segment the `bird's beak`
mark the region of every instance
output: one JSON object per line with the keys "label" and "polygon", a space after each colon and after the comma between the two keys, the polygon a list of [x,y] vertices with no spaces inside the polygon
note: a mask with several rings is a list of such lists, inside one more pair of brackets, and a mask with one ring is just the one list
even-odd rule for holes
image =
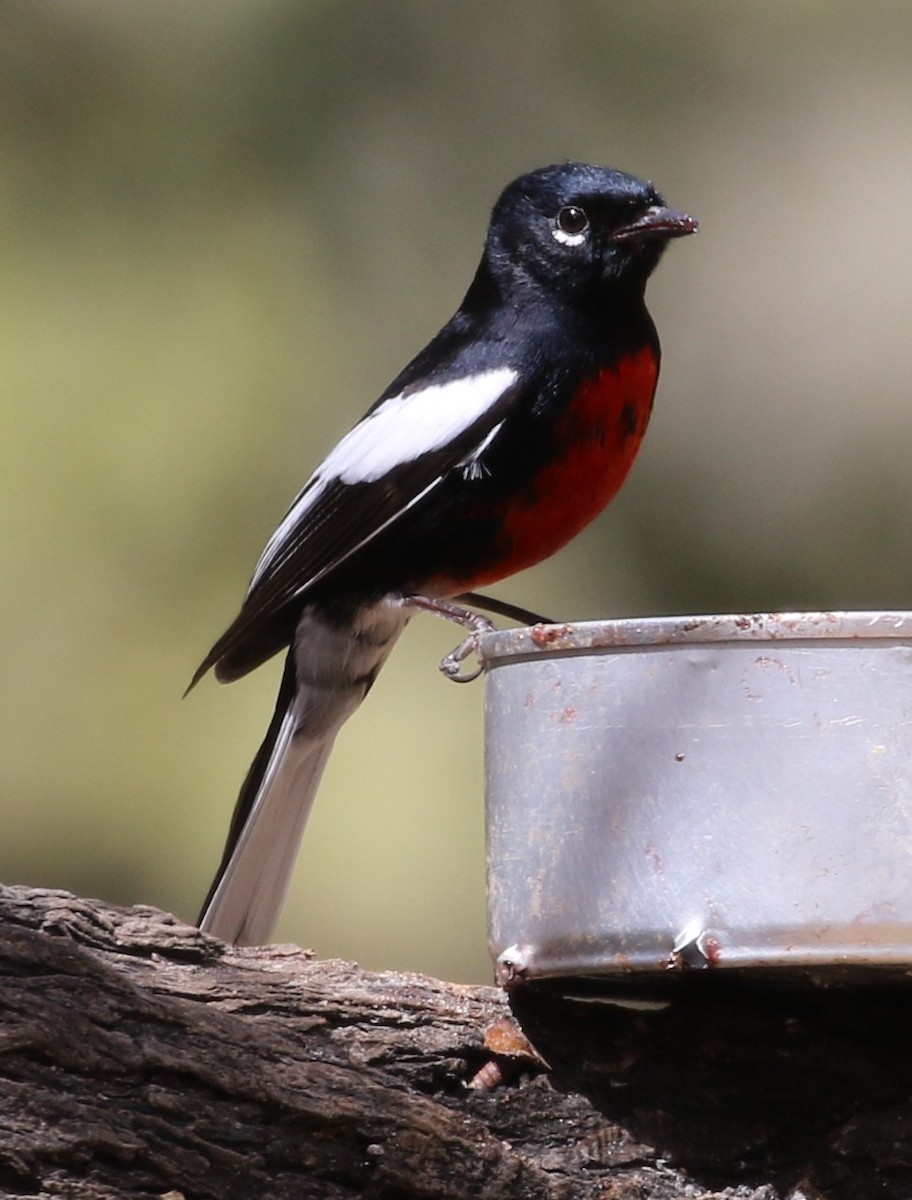
{"label": "bird's beak", "polygon": [[630,223],[614,231],[611,235],[611,241],[652,240],[675,238],[689,235],[698,231],[699,225],[696,219],[682,211],[663,206],[652,206]]}

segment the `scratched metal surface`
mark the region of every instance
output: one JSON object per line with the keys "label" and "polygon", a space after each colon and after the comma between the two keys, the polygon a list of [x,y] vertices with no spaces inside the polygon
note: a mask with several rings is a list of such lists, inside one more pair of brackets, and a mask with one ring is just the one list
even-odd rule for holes
{"label": "scratched metal surface", "polygon": [[497,632],[481,639],[486,681],[486,752],[490,946],[502,979],[666,971],[670,967],[810,967],[912,964],[912,612],[787,614],[610,621]]}

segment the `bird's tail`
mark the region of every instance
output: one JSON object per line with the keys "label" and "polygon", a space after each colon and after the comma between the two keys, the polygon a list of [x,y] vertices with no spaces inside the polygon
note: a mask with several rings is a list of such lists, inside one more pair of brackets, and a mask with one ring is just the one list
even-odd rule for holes
{"label": "bird's tail", "polygon": [[351,620],[336,623],[314,609],[306,609],[300,620],[287,659],[274,715],[262,744],[244,782],[235,809],[223,858],[200,915],[199,928],[224,940],[249,945],[268,941],[285,897],[298,848],[322,773],[339,728],[360,704],[407,621],[408,612],[394,602],[384,601],[359,609]]}

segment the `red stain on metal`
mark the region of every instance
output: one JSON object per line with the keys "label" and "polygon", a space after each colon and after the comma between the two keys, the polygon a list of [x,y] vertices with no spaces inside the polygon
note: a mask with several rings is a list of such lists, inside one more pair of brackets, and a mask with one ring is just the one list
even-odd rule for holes
{"label": "red stain on metal", "polygon": [[789,680],[792,684],[796,684],[797,681],[787,665],[779,658],[773,657],[766,655],[758,655],[754,660],[755,665],[763,669],[775,669],[786,675]]}
{"label": "red stain on metal", "polygon": [[571,705],[565,706],[559,719],[561,724],[572,724],[577,716],[575,707]]}
{"label": "red stain on metal", "polygon": [[690,922],[679,936],[666,962],[666,969],[679,972],[683,971],[708,969],[717,966],[722,957],[721,943],[715,935],[703,929],[695,922]]}
{"label": "red stain on metal", "polygon": [[701,949],[706,958],[706,966],[710,968],[718,965],[722,957],[722,949],[720,943],[716,938],[709,936],[703,942]]}
{"label": "red stain on metal", "polygon": [[651,843],[645,849],[645,855],[651,866],[655,874],[663,874],[664,865],[662,857]]}
{"label": "red stain on metal", "polygon": [[540,648],[548,647],[558,640],[568,635],[571,631],[571,625],[544,625],[540,624],[531,627],[530,636],[533,644]]}

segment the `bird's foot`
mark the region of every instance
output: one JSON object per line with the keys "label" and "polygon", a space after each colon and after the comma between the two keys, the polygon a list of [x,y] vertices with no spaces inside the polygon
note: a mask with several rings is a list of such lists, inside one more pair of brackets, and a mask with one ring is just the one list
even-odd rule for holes
{"label": "bird's foot", "polygon": [[452,651],[443,658],[439,664],[441,672],[453,682],[468,683],[478,678],[484,668],[480,665],[471,672],[462,673],[461,665],[468,657],[477,652],[479,640],[483,634],[494,631],[496,627],[488,617],[460,606],[449,601],[417,595],[403,596],[402,605],[433,614],[460,625],[470,631],[467,637]]}

